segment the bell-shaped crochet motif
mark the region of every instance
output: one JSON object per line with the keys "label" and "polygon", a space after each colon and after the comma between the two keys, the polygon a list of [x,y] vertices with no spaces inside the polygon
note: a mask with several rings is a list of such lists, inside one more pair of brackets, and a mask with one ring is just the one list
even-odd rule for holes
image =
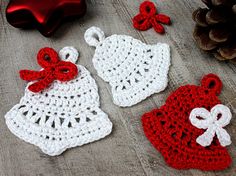
{"label": "bell-shaped crochet motif", "polygon": [[153,94],[161,91],[166,88],[168,80],[168,72],[170,64],[170,50],[168,44],[159,43],[152,45],[148,45],[138,40],[126,35],[113,35],[106,38],[102,30],[96,27],[91,27],[86,31],[84,36],[87,43],[91,46],[96,47],[95,53],[93,57],[93,64],[99,76],[111,85],[112,94],[114,103],[119,106],[126,107],[134,105],[138,103]]}
{"label": "bell-shaped crochet motif", "polygon": [[[20,138],[27,142],[35,145],[41,148],[42,151],[47,154],[53,156],[61,154],[64,151],[69,148],[83,145],[103,138],[112,132],[112,124],[107,115],[99,108],[100,104],[97,85],[87,69],[81,65],[77,65],[78,71],[78,76],[71,81],[63,82],[56,80],[46,89],[38,93],[32,92],[27,88],[35,82],[30,82],[25,89],[25,95],[21,98],[20,103],[16,105],[5,115],[6,123],[11,132]],[[61,59],[75,63],[78,57],[78,51],[72,47],[64,47],[59,53]]]}
{"label": "bell-shaped crochet motif", "polygon": [[176,169],[192,169],[190,168],[205,170],[222,170],[230,166],[232,160],[227,150],[224,146],[229,145],[231,142],[229,135],[224,127],[229,124],[232,115],[229,109],[221,103],[217,96],[220,94],[222,87],[222,83],[218,76],[213,74],[204,75],[200,86],[192,85],[188,85],[182,86],[172,93],[167,99],[164,105],[147,113],[142,116],[142,123],[145,135],[153,145],[163,156],[167,164]]}

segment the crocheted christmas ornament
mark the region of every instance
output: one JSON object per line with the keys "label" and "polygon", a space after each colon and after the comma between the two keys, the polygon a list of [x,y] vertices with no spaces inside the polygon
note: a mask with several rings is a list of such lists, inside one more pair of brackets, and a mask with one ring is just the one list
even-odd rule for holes
{"label": "crocheted christmas ornament", "polygon": [[[48,87],[41,92],[35,93],[29,90],[30,86],[35,84],[35,81],[29,83],[25,91],[25,95],[21,98],[20,103],[16,105],[5,115],[6,123],[11,132],[25,141],[40,147],[43,152],[52,156],[60,154],[68,148],[79,146],[101,139],[111,133],[112,128],[112,124],[105,113],[99,108],[100,104],[97,85],[86,68],[80,65],[76,65],[79,74],[73,80],[67,81],[56,80]],[[72,47],[64,47],[59,53],[60,58],[62,58],[63,62],[70,62],[74,64],[79,56],[77,50]]]}
{"label": "crocheted christmas ornament", "polygon": [[221,80],[214,74],[209,74],[204,76],[200,86],[190,85],[182,86],[172,93],[167,99],[165,104],[158,109],[155,109],[150,112],[146,113],[142,116],[142,123],[145,135],[150,141],[156,149],[160,151],[164,158],[167,164],[176,169],[188,169],[192,168],[204,170],[222,170],[228,167],[231,163],[231,158],[227,150],[224,146],[229,145],[231,142],[229,134],[222,128],[228,124],[232,116],[229,109],[221,103],[217,96],[221,93],[222,84]]}
{"label": "crocheted christmas ornament", "polygon": [[156,32],[159,33],[165,33],[165,29],[164,28],[160,23],[169,25],[171,22],[170,17],[167,16],[163,14],[157,14],[157,11],[155,6],[154,3],[153,3],[149,1],[144,1],[140,6],[140,14],[137,15],[132,19],[134,28],[143,31],[150,29],[152,26]]}
{"label": "crocheted christmas ornament", "polygon": [[158,43],[155,45],[147,45],[138,40],[126,35],[117,35],[115,34],[106,38],[102,30],[96,27],[90,27],[85,33],[85,41],[91,46],[96,47],[95,53],[93,57],[93,64],[99,76],[111,85],[114,104],[124,107],[132,106],[143,100],[153,94],[164,90],[167,85],[168,79],[168,72],[170,64],[170,50],[168,44]]}

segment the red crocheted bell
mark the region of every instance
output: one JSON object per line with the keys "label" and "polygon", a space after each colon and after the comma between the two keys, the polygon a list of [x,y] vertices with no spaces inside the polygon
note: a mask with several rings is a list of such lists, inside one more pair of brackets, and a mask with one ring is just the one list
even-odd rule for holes
{"label": "red crocheted bell", "polygon": [[231,143],[229,134],[222,127],[228,124],[232,116],[228,108],[220,103],[222,102],[216,97],[221,93],[222,84],[221,80],[215,74],[209,74],[204,76],[200,86],[192,85],[186,85],[179,88],[168,97],[165,104],[158,109],[155,109],[150,112],[146,113],[142,116],[142,123],[145,135],[153,145],[163,156],[167,164],[172,167],[178,169],[188,169],[192,168],[204,170],[222,170],[230,166],[232,160],[227,150],[224,146],[228,145]]}

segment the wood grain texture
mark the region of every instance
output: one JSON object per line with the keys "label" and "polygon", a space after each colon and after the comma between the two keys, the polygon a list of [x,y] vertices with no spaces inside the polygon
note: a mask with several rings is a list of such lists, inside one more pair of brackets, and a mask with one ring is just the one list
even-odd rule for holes
{"label": "wood grain texture", "polygon": [[[224,63],[217,61],[211,56],[199,50],[193,40],[192,33],[194,23],[191,18],[192,11],[198,7],[204,5],[198,0],[194,1],[190,0],[160,0],[154,1],[158,7],[159,12],[170,15],[173,23],[172,26],[165,26],[167,34],[163,35],[156,34],[153,29],[143,32],[135,30],[132,26],[131,18],[138,13],[139,4],[143,1],[139,0],[87,0],[88,10],[86,16],[78,20],[64,24],[56,33],[52,38],[46,38],[41,35],[35,30],[23,30],[15,29],[7,23],[5,16],[5,11],[8,1],[0,0],[0,97],[0,112],[1,116],[0,121],[0,176],[52,176],[99,175],[103,176],[144,175],[190,175],[195,176],[204,175],[208,176],[225,175],[236,175],[236,150],[235,146],[236,138],[236,75],[236,66],[229,63]],[[26,143],[15,137],[6,127],[4,117],[5,113],[15,104],[19,101],[23,94],[26,83],[19,79],[18,71],[24,68],[38,69],[35,58],[38,50],[42,47],[49,46],[58,50],[63,47],[72,45],[76,47],[80,52],[79,64],[84,65],[92,74],[98,84],[101,101],[101,106],[104,111],[108,113],[110,118],[114,125],[114,129],[111,135],[97,142],[72,149],[57,157],[50,157],[44,154],[36,147]],[[223,103],[229,106],[234,114],[231,123],[227,128],[232,138],[232,145],[228,147],[230,153],[233,159],[233,165],[228,169],[221,172],[204,172],[197,170],[192,170],[178,171],[167,166],[159,152],[154,149],[144,135],[141,127],[140,118],[143,113],[156,107],[160,107],[171,92],[180,86],[186,84],[198,84],[201,77],[210,72],[215,73],[219,75],[223,81],[224,87],[220,97]],[[168,43],[171,47],[172,64],[169,75],[169,84],[166,90],[158,94],[152,96],[139,104],[129,108],[119,108],[112,103],[111,91],[109,85],[105,83],[97,76],[92,64],[91,60],[94,53],[94,49],[90,47],[84,42],[83,35],[86,29],[94,25],[103,29],[107,36],[114,34],[125,34],[130,35],[146,43],[153,44],[160,42]]]}

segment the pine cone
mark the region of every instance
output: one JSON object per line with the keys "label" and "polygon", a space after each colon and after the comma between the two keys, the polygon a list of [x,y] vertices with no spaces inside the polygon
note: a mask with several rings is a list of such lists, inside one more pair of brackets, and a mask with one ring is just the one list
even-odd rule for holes
{"label": "pine cone", "polygon": [[207,8],[199,8],[193,12],[192,18],[196,23],[195,29],[193,34],[194,38],[201,49],[213,53],[216,58],[220,60],[229,60],[236,63],[236,0],[202,0],[202,2],[206,4]]}

